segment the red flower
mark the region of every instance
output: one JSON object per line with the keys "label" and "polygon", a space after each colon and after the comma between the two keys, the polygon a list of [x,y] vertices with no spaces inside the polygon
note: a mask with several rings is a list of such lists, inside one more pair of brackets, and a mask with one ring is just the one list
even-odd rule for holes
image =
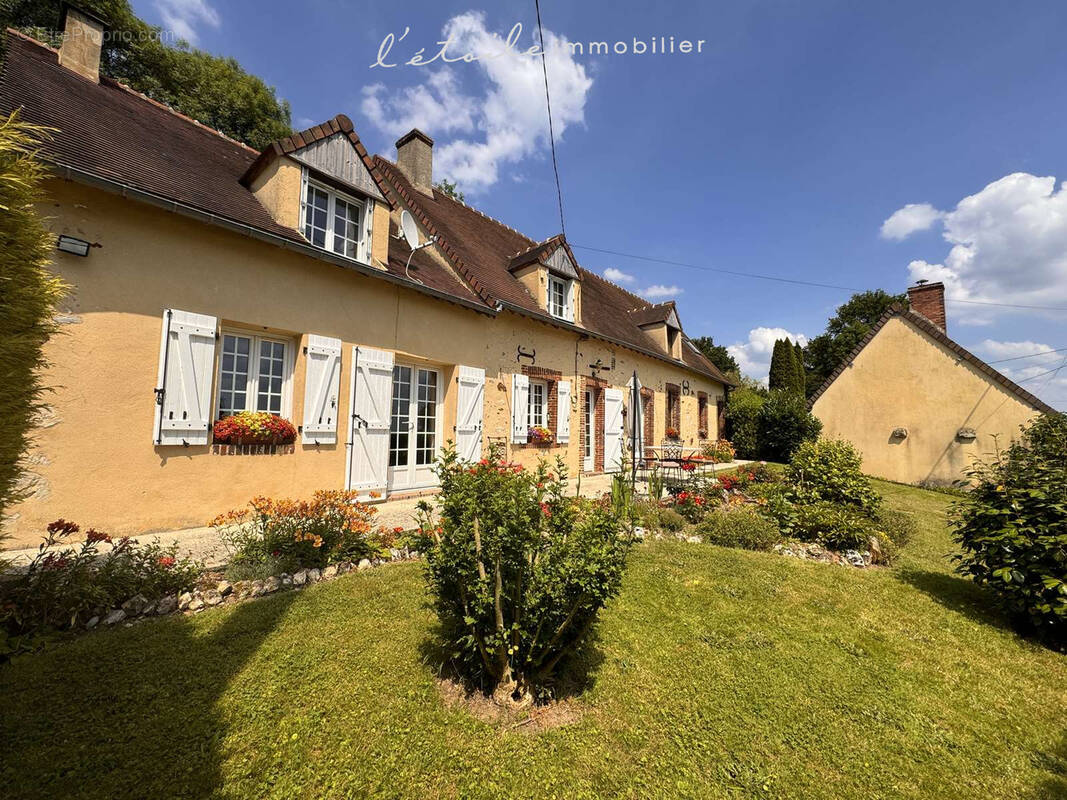
{"label": "red flower", "polygon": [[51,523],[47,526],[48,533],[57,533],[61,536],[66,536],[79,531],[80,526],[73,522],[67,521],[61,518]]}
{"label": "red flower", "polygon": [[542,512],[545,517],[551,517],[552,515],[550,508],[546,502],[542,502],[540,505]]}
{"label": "red flower", "polygon": [[403,532],[403,527],[399,526],[395,527],[394,527],[393,531],[398,534]]}
{"label": "red flower", "polygon": [[169,556],[163,556],[158,559],[158,565],[166,569],[173,567],[176,563],[176,558]]}
{"label": "red flower", "polygon": [[91,528],[86,532],[86,539],[88,543],[105,542],[111,542],[111,537],[107,534],[99,532]]}

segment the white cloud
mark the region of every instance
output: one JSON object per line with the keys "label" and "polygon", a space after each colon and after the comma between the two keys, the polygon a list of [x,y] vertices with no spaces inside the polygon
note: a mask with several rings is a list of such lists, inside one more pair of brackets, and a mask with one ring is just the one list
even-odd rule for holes
{"label": "white cloud", "polygon": [[[1067,194],[1062,183],[1057,191],[1056,177],[1039,177],[1025,173],[1014,173],[991,183],[975,194],[961,200],[955,208],[940,217],[944,238],[951,246],[942,263],[912,261],[908,266],[911,279],[925,278],[941,280],[946,284],[946,294],[954,298],[1006,304],[1057,306],[1067,306]],[[960,305],[953,310],[961,323],[986,324],[1007,309],[974,305]]]}
{"label": "white cloud", "polygon": [[1056,408],[1067,409],[1067,351],[1051,352],[1057,348],[1051,345],[1030,341],[1013,342],[986,339],[973,347],[974,351],[990,362],[1008,359],[1014,360],[991,365],[996,369]]}
{"label": "white cloud", "polygon": [[620,284],[632,284],[635,280],[634,276],[612,267],[608,267],[603,272],[604,279]]}
{"label": "white cloud", "polygon": [[155,6],[162,18],[162,28],[195,45],[198,40],[197,26],[203,24],[216,28],[220,27],[221,19],[217,11],[205,0],[156,0]]}
{"label": "white cloud", "polygon": [[638,294],[648,299],[656,299],[674,297],[683,293],[683,289],[675,285],[668,285],[656,284],[643,289],[638,290]]}
{"label": "white cloud", "polygon": [[809,338],[803,334],[793,333],[783,328],[757,327],[749,331],[747,342],[733,344],[727,347],[727,351],[734,357],[743,373],[766,384],[774,344],[777,340],[785,338],[793,342],[798,342],[803,346],[807,344]]}
{"label": "white cloud", "polygon": [[916,232],[929,229],[935,222],[943,217],[944,213],[927,203],[920,204],[909,204],[899,209],[883,222],[880,232],[882,238],[897,240],[901,240]]}
{"label": "white cloud", "polygon": [[[541,58],[511,53],[478,59],[472,63],[486,83],[484,94],[477,96],[463,93],[450,67],[429,74],[423,83],[391,94],[378,84],[363,88],[362,111],[380,130],[396,137],[415,126],[433,137],[484,132],[484,138],[457,138],[434,147],[435,172],[457,182],[466,192],[484,191],[498,181],[501,168],[535,155],[543,155],[549,144]],[[584,123],[584,108],[593,80],[572,56],[566,38],[545,30],[544,34],[555,131],[558,140],[571,125]],[[470,11],[451,18],[444,26],[443,38],[453,41],[449,53],[491,56],[502,51],[503,39],[486,29],[484,12]]]}

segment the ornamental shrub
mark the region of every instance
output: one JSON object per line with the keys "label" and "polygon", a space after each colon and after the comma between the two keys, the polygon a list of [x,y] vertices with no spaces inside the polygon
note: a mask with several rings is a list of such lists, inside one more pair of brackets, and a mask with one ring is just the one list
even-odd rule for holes
{"label": "ornamental shrub", "polygon": [[754,550],[770,550],[780,539],[778,527],[774,521],[764,516],[755,508],[749,505],[724,507],[706,515],[697,528],[698,533],[704,541],[716,545]]}
{"label": "ornamental shrub", "polygon": [[796,451],[786,471],[786,477],[793,487],[792,498],[794,502],[804,504],[824,501],[852,505],[867,512],[873,512],[882,500],[873,488],[868,477],[861,472],[862,458],[853,445],[845,440],[823,440],[803,443]]}
{"label": "ornamental shrub", "polygon": [[[150,602],[192,588],[202,571],[201,564],[177,556],[177,543],[166,548],[157,542],[141,544],[127,536],[114,541],[110,535],[89,529],[83,541],[55,551],[49,549],[63,544],[81,529],[78,524],[60,519],[50,524],[37,555],[29,565],[25,573],[0,584],[0,659],[32,648],[37,638],[51,631],[78,627],[94,615],[101,615],[140,594]],[[110,549],[101,553],[103,545]]]}
{"label": "ornamental shrub", "polygon": [[785,390],[771,392],[759,410],[756,427],[758,458],[781,462],[788,461],[802,444],[817,439],[823,424],[812,415],[802,394]]}
{"label": "ornamental shrub", "polygon": [[500,698],[520,699],[549,691],[560,664],[585,641],[603,605],[619,591],[631,539],[607,498],[595,502],[566,495],[566,471],[561,459],[551,469],[545,461],[532,471],[503,461],[501,445],[491,444],[487,457],[475,464],[461,462],[452,443],[444,448],[436,466],[442,489],[437,498],[438,523],[423,519],[421,527],[429,542],[426,552],[427,579],[449,653],[468,679]]}
{"label": "ornamental shrub", "polygon": [[998,603],[1010,613],[1028,621],[1036,630],[1062,646],[1067,643],[1067,414],[1045,414],[1023,430],[1021,439],[985,461],[978,461],[966,474],[975,486],[969,495],[955,504],[951,515],[955,538],[964,552],[957,557],[959,571],[991,589]]}
{"label": "ornamental shrub", "polygon": [[231,579],[263,578],[283,572],[291,572],[303,567],[322,567],[328,564],[376,557],[393,544],[397,530],[390,531],[372,524],[378,509],[356,501],[357,493],[337,490],[322,490],[314,493],[311,500],[274,499],[266,497],[253,498],[247,507],[221,514],[211,522],[230,554],[227,572]]}
{"label": "ornamental shrub", "polygon": [[21,461],[28,449],[35,416],[41,408],[44,367],[43,347],[56,328],[53,311],[67,287],[48,269],[56,238],[45,227],[36,209],[44,195],[40,185],[46,171],[34,152],[47,130],[20,121],[16,112],[8,116],[0,116],[0,377],[0,482],[0,517],[9,505],[21,499],[26,489]]}
{"label": "ornamental shrub", "polygon": [[867,550],[872,536],[878,536],[881,542],[880,532],[871,518],[854,506],[846,504],[823,501],[808,505],[794,505],[795,517],[791,534],[800,540],[818,543],[829,549],[837,551],[853,550],[862,551]]}
{"label": "ornamental shrub", "polygon": [[726,427],[729,439],[733,444],[738,457],[749,459],[760,458],[758,424],[760,412],[766,400],[766,396],[753,386],[742,386],[729,393],[725,413]]}
{"label": "ornamental shrub", "polygon": [[733,461],[735,454],[735,449],[732,443],[726,439],[720,439],[714,442],[708,442],[702,447],[701,454],[704,458],[714,463],[728,463]]}
{"label": "ornamental shrub", "polygon": [[216,443],[273,444],[290,444],[294,442],[297,434],[296,428],[287,420],[277,415],[266,412],[242,411],[215,421],[213,428],[213,439]]}
{"label": "ornamental shrub", "polygon": [[648,522],[649,526],[664,531],[674,533],[681,531],[686,527],[687,521],[679,512],[672,508],[661,507],[653,510],[649,515]]}

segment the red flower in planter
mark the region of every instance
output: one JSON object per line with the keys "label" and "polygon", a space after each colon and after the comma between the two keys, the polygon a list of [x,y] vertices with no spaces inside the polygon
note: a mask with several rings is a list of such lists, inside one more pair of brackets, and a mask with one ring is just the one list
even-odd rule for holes
{"label": "red flower in planter", "polygon": [[215,443],[241,444],[290,444],[295,441],[297,432],[292,423],[276,415],[265,412],[256,412],[242,411],[214,422],[213,430]]}
{"label": "red flower in planter", "polygon": [[696,469],[696,464],[688,462],[683,462],[680,466],[683,471],[688,472],[692,472]]}

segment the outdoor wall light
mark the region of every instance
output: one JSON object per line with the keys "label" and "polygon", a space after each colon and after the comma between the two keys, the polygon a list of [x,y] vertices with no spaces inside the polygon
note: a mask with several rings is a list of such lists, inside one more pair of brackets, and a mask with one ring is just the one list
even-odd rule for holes
{"label": "outdoor wall light", "polygon": [[61,251],[82,257],[87,257],[92,246],[90,242],[70,236],[60,235],[57,242],[57,249]]}

